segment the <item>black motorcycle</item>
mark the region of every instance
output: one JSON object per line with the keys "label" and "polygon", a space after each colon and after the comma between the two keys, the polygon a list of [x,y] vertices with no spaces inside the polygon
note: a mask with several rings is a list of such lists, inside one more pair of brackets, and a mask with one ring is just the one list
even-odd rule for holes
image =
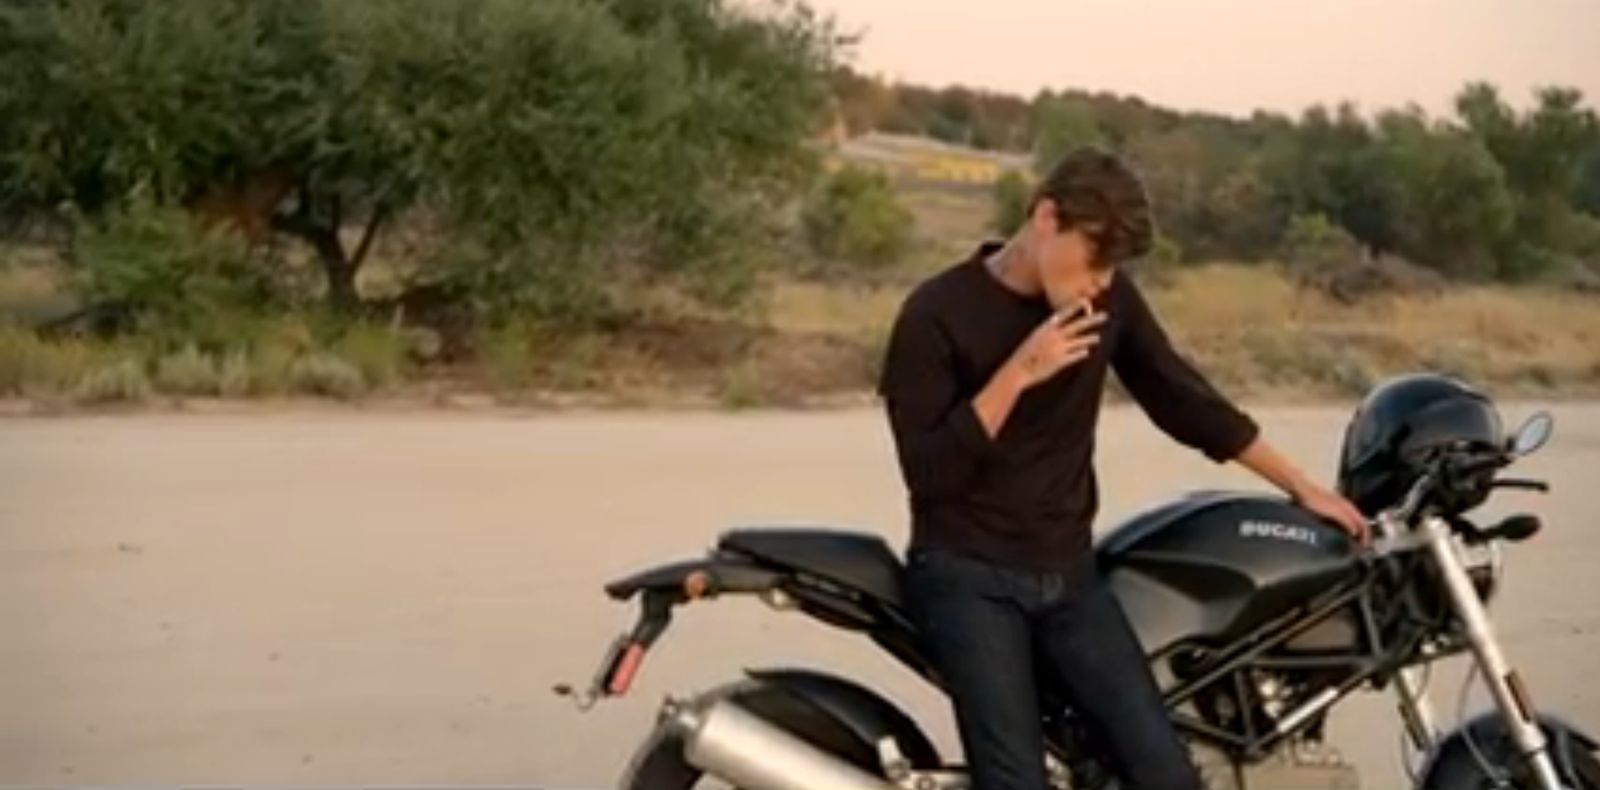
{"label": "black motorcycle", "polygon": [[[1492,413],[1493,444],[1435,435],[1414,420],[1389,432],[1390,452],[1409,453],[1404,488],[1391,476],[1362,487],[1361,421],[1399,400],[1450,423],[1461,421],[1460,407],[1418,402],[1418,392],[1439,389],[1414,377],[1370,398],[1347,433],[1341,486],[1374,518],[1372,546],[1358,546],[1344,532],[1283,499],[1253,493],[1197,493],[1135,516],[1098,541],[1098,562],[1145,647],[1173,719],[1211,788],[1357,787],[1355,772],[1321,745],[1324,714],[1357,689],[1394,689],[1416,763],[1409,785],[1434,790],[1499,787],[1600,790],[1596,740],[1556,718],[1536,715],[1522,681],[1505,657],[1486,610],[1499,574],[1498,546],[1533,538],[1542,526],[1536,515],[1519,515],[1479,526],[1462,514],[1499,488],[1546,490],[1542,482],[1505,478],[1500,471],[1545,444],[1554,422],[1540,413],[1505,440]],[[945,762],[913,719],[874,692],[837,676],[812,670],[751,670],[746,678],[684,700],[669,699],[622,781],[629,790],[678,790],[710,777],[750,790],[966,788],[965,770]],[[605,586],[617,601],[640,600],[640,618],[611,648],[590,687],[576,696],[581,707],[626,693],[649,647],[665,632],[677,606],[725,595],[756,595],[776,610],[798,610],[826,624],[862,633],[936,686],[940,681],[921,651],[902,603],[898,558],[878,536],[848,532],[776,528],[727,531],[706,557],[655,568]],[[1092,732],[1046,678],[1040,677],[1046,758],[1053,787],[1115,788]],[[1498,709],[1448,733],[1440,731],[1424,691],[1429,664],[1466,651]],[[1388,776],[1378,786],[1400,786]]]}

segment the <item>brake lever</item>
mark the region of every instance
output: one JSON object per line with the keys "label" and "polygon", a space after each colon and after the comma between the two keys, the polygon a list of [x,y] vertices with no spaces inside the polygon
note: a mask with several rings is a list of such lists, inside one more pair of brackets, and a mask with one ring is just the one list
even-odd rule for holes
{"label": "brake lever", "polygon": [[1504,454],[1497,453],[1490,456],[1472,459],[1456,464],[1447,465],[1449,470],[1452,474],[1470,475],[1504,467],[1509,465],[1512,459]]}
{"label": "brake lever", "polygon": [[1550,489],[1550,483],[1541,480],[1521,479],[1508,478],[1510,479],[1497,479],[1491,482],[1491,488],[1502,488],[1528,490],[1543,493],[1548,493]]}

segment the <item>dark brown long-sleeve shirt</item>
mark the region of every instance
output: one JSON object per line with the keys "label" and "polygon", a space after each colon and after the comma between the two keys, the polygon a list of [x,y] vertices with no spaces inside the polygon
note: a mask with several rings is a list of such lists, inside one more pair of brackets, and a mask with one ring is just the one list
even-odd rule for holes
{"label": "dark brown long-sleeve shirt", "polygon": [[1257,425],[1216,391],[1174,349],[1131,279],[1119,273],[1096,304],[1107,314],[1098,345],[1086,359],[1023,393],[996,437],[989,438],[970,402],[1017,347],[1052,311],[1045,299],[1024,297],[996,280],[983,262],[996,247],[986,244],[969,259],[924,282],[907,298],[893,328],[880,383],[910,499],[913,546],[940,547],[1001,565],[1070,573],[1086,572],[1091,562],[1091,523],[1099,505],[1092,461],[1096,427],[1107,370],[1113,368],[1125,388],[1161,430],[1218,461],[1232,459],[1256,438]]}

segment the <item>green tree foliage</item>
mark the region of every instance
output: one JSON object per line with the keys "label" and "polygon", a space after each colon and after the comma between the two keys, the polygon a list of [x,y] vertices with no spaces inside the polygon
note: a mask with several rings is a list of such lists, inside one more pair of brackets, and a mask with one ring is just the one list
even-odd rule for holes
{"label": "green tree foliage", "polygon": [[91,220],[82,221],[71,252],[81,291],[90,300],[110,306],[146,334],[168,342],[194,341],[210,347],[219,347],[238,334],[239,324],[250,311],[267,307],[275,301],[271,282],[238,236],[198,226],[187,213],[138,197]]}
{"label": "green tree foliage", "polygon": [[1497,273],[1495,251],[1505,243],[1512,226],[1514,203],[1503,169],[1480,138],[1448,126],[1433,128],[1417,113],[1390,113],[1381,117],[1383,161],[1400,187],[1393,218],[1398,230],[1398,248],[1407,257],[1454,276],[1487,277]]}
{"label": "green tree foliage", "polygon": [[1595,217],[1600,217],[1600,144],[1595,144],[1580,166],[1574,190],[1573,203],[1575,208]]}
{"label": "green tree foliage", "polygon": [[1296,215],[1290,221],[1284,234],[1283,249],[1292,261],[1312,266],[1342,264],[1359,254],[1359,245],[1351,235],[1340,226],[1321,214]]}
{"label": "green tree foliage", "polygon": [[254,241],[277,233],[303,241],[321,262],[330,299],[345,306],[357,301],[356,277],[379,232],[400,213],[414,208],[445,219],[452,244],[438,277],[458,280],[490,307],[551,305],[551,294],[596,292],[624,266],[697,283],[740,279],[737,244],[808,171],[806,143],[824,103],[834,40],[827,25],[802,8],[759,16],[718,0],[224,0],[65,0],[0,6],[0,66],[9,76],[0,92],[0,202],[9,214],[52,211],[67,202],[91,216],[114,210],[134,192],[240,228]]}
{"label": "green tree foliage", "polygon": [[993,206],[993,216],[991,220],[991,228],[1003,237],[1008,237],[1015,233],[1027,219],[1028,208],[1033,194],[1033,187],[1023,173],[1015,171],[1007,171],[995,184],[992,192]]}
{"label": "green tree foliage", "polygon": [[962,112],[942,112],[932,96],[964,94],[889,84],[845,71],[835,76],[841,110],[850,129],[885,128],[961,142],[1015,138],[1015,133],[977,135],[974,130],[1023,123],[1026,143],[1009,148],[1033,154],[1037,169],[1045,170],[1069,149],[1086,144],[1106,146],[1125,154],[1144,174],[1163,229],[1191,260],[1218,258],[1260,260],[1294,254],[1286,238],[1292,217],[1321,215],[1374,255],[1399,254],[1452,276],[1518,278],[1540,275],[1567,262],[1592,259],[1593,216],[1600,216],[1600,124],[1577,90],[1555,87],[1537,90],[1532,108],[1518,111],[1487,83],[1468,84],[1457,98],[1454,117],[1431,118],[1415,107],[1367,115],[1349,104],[1312,108],[1296,119],[1261,111],[1246,119],[1170,111],[1131,97],[1073,91],[1044,91],[1032,100],[1022,120],[997,96],[963,106]]}
{"label": "green tree foliage", "polygon": [[897,200],[893,187],[885,176],[879,172],[853,167],[845,167],[827,177],[802,208],[802,223],[813,251],[824,257],[862,267],[879,268],[895,263],[909,250],[914,218]]}
{"label": "green tree foliage", "polygon": [[1105,138],[1092,109],[1085,103],[1072,97],[1042,96],[1033,106],[1032,127],[1032,152],[1036,171],[1046,172],[1072,150],[1086,146],[1099,146],[1104,144]]}
{"label": "green tree foliage", "polygon": [[1587,226],[1574,213],[1585,210],[1585,188],[1590,160],[1600,149],[1600,124],[1593,110],[1583,107],[1581,93],[1573,89],[1552,87],[1537,91],[1535,108],[1519,116],[1500,97],[1494,86],[1476,82],[1462,91],[1457,100],[1457,110],[1466,128],[1486,146],[1503,169],[1513,194],[1513,219],[1510,241],[1501,248],[1500,274],[1507,277],[1525,277],[1557,267],[1564,254],[1582,254],[1588,237]]}

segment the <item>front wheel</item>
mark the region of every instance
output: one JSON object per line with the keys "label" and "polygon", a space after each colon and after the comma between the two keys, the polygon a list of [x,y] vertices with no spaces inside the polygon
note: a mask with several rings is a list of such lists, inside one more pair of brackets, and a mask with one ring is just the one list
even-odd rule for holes
{"label": "front wheel", "polygon": [[[1485,715],[1449,736],[1438,749],[1417,786],[1417,790],[1539,790],[1531,769],[1523,759],[1500,718],[1494,715]],[[1600,760],[1595,739],[1556,718],[1544,717],[1541,721],[1557,771],[1564,783],[1574,790],[1600,790]]]}

